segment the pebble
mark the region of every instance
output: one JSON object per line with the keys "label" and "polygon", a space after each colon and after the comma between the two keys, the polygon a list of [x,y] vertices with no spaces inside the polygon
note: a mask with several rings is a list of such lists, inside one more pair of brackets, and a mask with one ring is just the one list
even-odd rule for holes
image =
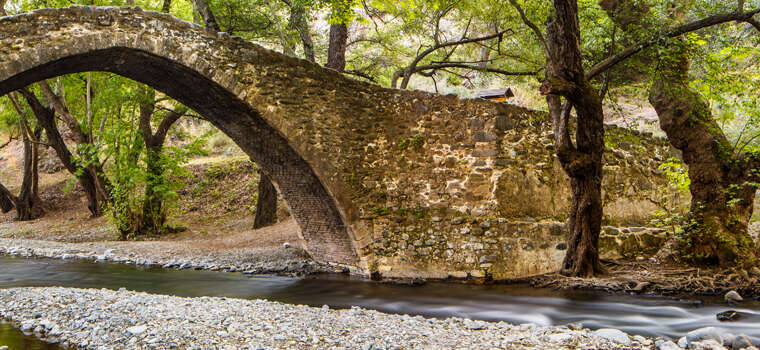
{"label": "pebble", "polygon": [[625,333],[621,331],[616,329],[607,328],[603,328],[597,330],[592,333],[595,335],[607,339],[620,344],[626,345],[630,345],[631,343],[630,337]]}
{"label": "pebble", "polygon": [[556,334],[553,334],[546,337],[546,341],[553,343],[565,343],[569,342],[573,339],[573,335],[568,333],[560,333]]}
{"label": "pebble", "polygon": [[732,343],[731,345],[733,349],[742,349],[751,347],[754,345],[751,340],[747,335],[741,334],[734,338]]}
{"label": "pebble", "polygon": [[680,346],[676,344],[671,341],[663,341],[665,342],[661,342],[657,347],[658,350],[680,350],[681,348]]}
{"label": "pebble", "polygon": [[[714,327],[704,327],[692,331],[686,334],[685,339],[687,345],[693,342],[701,342],[707,340],[715,340],[719,344],[723,345],[723,339],[720,330]],[[680,346],[680,339],[679,344]]]}
{"label": "pebble", "polygon": [[[623,349],[650,349],[641,342],[632,343],[627,334],[617,330],[603,330],[600,337],[588,330],[571,330],[566,327],[547,327],[531,324],[517,326],[502,322],[490,322],[458,318],[428,319],[418,316],[388,314],[354,307],[350,311],[258,300],[210,297],[186,298],[127,291],[47,287],[43,288],[17,288],[0,290],[0,315],[16,325],[41,329],[41,337],[50,337],[54,329],[56,333],[55,339],[65,348],[113,349],[308,349],[471,349],[475,350],[499,348],[518,349]],[[628,340],[629,345],[619,344],[620,339]],[[616,342],[609,339],[611,334],[615,334]],[[133,325],[126,330],[120,325]],[[36,313],[46,316],[36,318]]]}
{"label": "pebble", "polygon": [[743,299],[739,293],[735,291],[731,291],[727,292],[724,296],[725,301],[730,303],[739,302],[743,301]]}
{"label": "pebble", "polygon": [[139,326],[135,326],[127,328],[127,332],[133,335],[139,335],[143,333],[147,330],[147,326],[143,325]]}

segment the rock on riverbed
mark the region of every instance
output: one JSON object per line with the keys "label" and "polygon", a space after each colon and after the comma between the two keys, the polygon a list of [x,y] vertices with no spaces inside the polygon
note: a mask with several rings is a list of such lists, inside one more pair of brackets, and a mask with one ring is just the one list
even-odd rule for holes
{"label": "rock on riverbed", "polygon": [[516,325],[451,318],[444,320],[428,319],[418,316],[394,315],[356,308],[345,310],[292,305],[269,301],[203,297],[199,298],[183,298],[125,291],[57,288],[19,288],[0,290],[0,316],[35,332],[49,340],[62,342],[64,346],[91,349],[145,349],[149,348],[214,349],[301,349],[308,348],[331,349],[440,349],[444,348],[483,349],[501,348],[518,349],[651,349],[652,340],[638,336],[626,339],[630,341],[627,345],[595,335],[589,330],[572,330],[566,327],[543,327],[532,325]]}

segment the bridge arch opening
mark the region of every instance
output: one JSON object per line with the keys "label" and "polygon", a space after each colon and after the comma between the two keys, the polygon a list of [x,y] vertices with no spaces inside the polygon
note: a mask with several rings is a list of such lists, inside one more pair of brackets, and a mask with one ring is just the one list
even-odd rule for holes
{"label": "bridge arch opening", "polygon": [[161,92],[194,110],[226,134],[272,178],[300,227],[307,251],[318,261],[356,266],[358,258],[353,244],[352,233],[334,199],[311,166],[291,145],[286,137],[262,117],[260,112],[216,82],[182,63],[135,48],[116,46],[56,58],[48,61],[40,60],[39,56],[24,56],[20,59],[32,61],[31,68],[21,70],[10,77],[0,74],[0,96],[42,80],[67,74],[91,71],[98,71],[114,73],[147,85]]}

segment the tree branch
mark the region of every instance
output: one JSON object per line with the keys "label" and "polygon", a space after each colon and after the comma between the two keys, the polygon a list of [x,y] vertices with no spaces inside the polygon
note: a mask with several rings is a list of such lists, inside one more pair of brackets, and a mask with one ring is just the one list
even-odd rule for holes
{"label": "tree branch", "polygon": [[514,7],[520,16],[524,24],[530,28],[534,33],[539,41],[545,53],[549,52],[548,51],[546,41],[541,31],[527,16],[522,8],[517,2],[516,0],[509,0],[510,4]]}
{"label": "tree branch", "polygon": [[62,98],[55,94],[47,81],[43,80],[37,83],[51,106],[61,118],[74,135],[78,144],[85,144],[90,143],[89,137],[82,130],[78,122],[65,106]]}
{"label": "tree branch", "polygon": [[437,50],[448,47],[484,41],[496,38],[502,38],[504,34],[514,31],[511,29],[507,29],[493,34],[475,38],[465,39],[437,44],[425,50],[418,55],[409,66],[394,73],[394,77],[392,80],[392,87],[396,87],[398,77],[404,76],[400,88],[405,89],[408,84],[412,74],[419,71],[416,67],[425,57]]}
{"label": "tree branch", "polygon": [[603,72],[635,54],[658,43],[665,38],[671,38],[712,26],[730,22],[746,22],[751,24],[760,31],[760,24],[752,17],[760,12],[760,8],[747,12],[734,12],[714,15],[676,27],[661,34],[657,35],[653,39],[642,41],[631,46],[614,55],[609,57],[593,66],[586,74],[586,78],[590,80]]}
{"label": "tree branch", "polygon": [[437,64],[425,65],[415,67],[415,70],[411,73],[416,73],[424,71],[432,70],[436,70],[448,68],[461,68],[473,70],[486,72],[495,73],[508,76],[525,76],[534,75],[538,72],[533,71],[521,72],[517,72],[507,71],[499,69],[494,68],[482,67],[476,65],[472,65],[457,63],[441,63]]}

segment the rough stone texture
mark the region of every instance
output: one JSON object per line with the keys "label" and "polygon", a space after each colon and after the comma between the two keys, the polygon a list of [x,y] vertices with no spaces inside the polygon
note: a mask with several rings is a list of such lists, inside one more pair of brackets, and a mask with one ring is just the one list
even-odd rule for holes
{"label": "rough stone texture", "polygon": [[600,246],[601,258],[613,260],[622,259],[634,259],[638,257],[649,257],[657,253],[664,244],[667,239],[667,233],[666,229],[637,227],[620,228],[607,226],[603,228],[603,232],[600,236]]}
{"label": "rough stone texture", "polygon": [[[460,276],[507,278],[555,270],[563,254],[564,218],[571,202],[568,181],[553,155],[550,123],[545,114],[503,104],[411,91],[394,90],[356,81],[303,60],[279,54],[222,33],[217,34],[167,15],[128,8],[71,7],[66,9],[44,10],[0,19],[0,95],[41,79],[76,72],[96,70],[114,72],[150,85],[198,111],[226,133],[272,177],[300,225],[307,250],[316,260],[353,266],[363,273],[379,272],[387,276],[439,277]],[[640,225],[647,222],[666,180],[656,173],[658,163],[671,154],[665,143],[610,127],[610,150],[605,153],[603,192],[608,225]]]}

